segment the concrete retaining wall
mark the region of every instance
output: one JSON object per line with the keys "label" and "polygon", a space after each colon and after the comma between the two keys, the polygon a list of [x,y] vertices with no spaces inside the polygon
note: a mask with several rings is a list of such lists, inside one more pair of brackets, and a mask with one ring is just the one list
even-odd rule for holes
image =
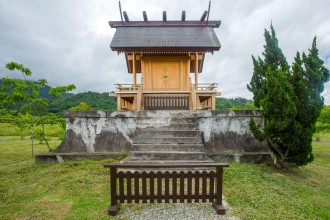
{"label": "concrete retaining wall", "polygon": [[179,123],[186,121],[198,123],[199,129],[202,133],[205,150],[208,154],[213,155],[228,153],[248,153],[267,152],[267,147],[265,143],[258,142],[251,134],[249,130],[249,123],[250,117],[254,117],[257,122],[260,122],[260,117],[258,111],[238,111],[217,110],[213,111],[131,111],[127,112],[105,111],[65,111],[66,123],[66,134],[65,138],[55,152],[59,153],[82,152],[126,152],[130,151],[132,141],[136,130],[152,126],[167,126],[173,123]]}

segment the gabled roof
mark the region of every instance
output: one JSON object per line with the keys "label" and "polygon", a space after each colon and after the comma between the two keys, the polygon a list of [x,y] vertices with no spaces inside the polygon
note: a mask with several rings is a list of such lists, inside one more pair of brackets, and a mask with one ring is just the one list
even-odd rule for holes
{"label": "gabled roof", "polygon": [[212,27],[206,26],[177,26],[173,27],[169,26],[154,26],[134,27],[130,26],[128,27],[117,27],[117,29],[110,46],[113,51],[124,52],[211,52],[218,51],[221,46],[219,41]]}
{"label": "gabled roof", "polygon": [[110,46],[113,51],[124,52],[211,52],[218,51],[221,46],[219,41],[213,29],[215,28],[219,28],[221,21],[187,21],[183,20],[179,21],[146,21],[109,21],[110,27],[117,29],[113,38]]}

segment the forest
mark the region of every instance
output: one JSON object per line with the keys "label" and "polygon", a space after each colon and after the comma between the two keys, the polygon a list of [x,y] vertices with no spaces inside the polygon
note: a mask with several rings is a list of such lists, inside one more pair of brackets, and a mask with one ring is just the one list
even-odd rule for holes
{"label": "forest", "polygon": [[[110,97],[109,93],[105,92],[101,93],[89,91],[75,94],[71,93],[63,92],[61,98],[57,98],[50,95],[49,96],[49,92],[52,87],[46,85],[39,90],[40,97],[48,99],[50,103],[46,110],[47,113],[62,114],[63,110],[68,110],[73,107],[78,105],[82,102],[86,103],[95,110],[117,110],[117,102],[115,97]],[[229,110],[231,109],[236,110],[243,109],[250,110],[255,109],[253,102],[254,101],[241,97],[232,98],[216,97],[216,110]],[[21,106],[14,106],[13,109],[18,108]],[[2,79],[0,79],[0,84],[2,83]]]}

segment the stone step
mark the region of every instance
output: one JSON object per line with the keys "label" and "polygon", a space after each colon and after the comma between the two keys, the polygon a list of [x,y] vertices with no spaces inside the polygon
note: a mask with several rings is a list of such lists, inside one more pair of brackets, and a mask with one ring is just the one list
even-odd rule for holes
{"label": "stone step", "polygon": [[162,152],[171,151],[183,151],[190,152],[199,151],[203,151],[204,149],[204,145],[202,144],[133,144],[131,150],[134,151],[164,151]]}
{"label": "stone step", "polygon": [[161,115],[158,117],[142,118],[138,118],[138,122],[141,123],[155,123],[153,124],[166,123],[170,124],[179,123],[197,123],[199,122],[199,118],[195,117],[173,117],[175,118],[168,117],[162,117]]}
{"label": "stone step", "polygon": [[199,124],[195,123],[158,123],[156,124],[151,122],[149,123],[143,123],[139,122],[137,125],[137,129],[142,130],[198,130],[199,128]]}
{"label": "stone step", "polygon": [[201,137],[163,137],[165,138],[159,137],[135,137],[133,140],[133,144],[202,144],[202,140]]}
{"label": "stone step", "polygon": [[142,137],[163,137],[161,138],[168,137],[201,137],[201,132],[197,130],[148,130],[150,131],[146,130],[142,129],[143,130],[137,130],[135,134],[135,137],[139,138]]}
{"label": "stone step", "polygon": [[203,161],[208,160],[212,160],[204,153],[206,152],[191,152],[171,151],[164,152],[152,151],[131,151],[130,153],[131,159],[131,161],[150,160],[165,160],[163,161],[172,160],[178,160],[195,161],[197,162],[201,160]]}

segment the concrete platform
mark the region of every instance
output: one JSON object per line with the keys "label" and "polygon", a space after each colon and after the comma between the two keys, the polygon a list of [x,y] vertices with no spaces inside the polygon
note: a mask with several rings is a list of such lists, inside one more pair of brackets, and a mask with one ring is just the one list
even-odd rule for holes
{"label": "concrete platform", "polygon": [[[119,155],[127,155],[129,151],[142,153],[148,152],[156,155],[161,152],[161,154],[181,152],[203,152],[214,160],[221,162],[229,162],[234,161],[238,162],[261,163],[270,159],[266,142],[259,142],[254,138],[249,129],[249,121],[252,116],[258,124],[262,122],[258,111],[232,111],[227,110],[205,111],[186,111],[127,111],[123,112],[111,111],[66,111],[64,115],[66,119],[66,134],[64,140],[60,145],[53,153],[36,156],[36,162],[60,162],[70,160],[115,158]],[[149,158],[142,158],[141,163]],[[153,159],[156,161],[158,156]],[[185,159],[188,160],[190,156]]]}

